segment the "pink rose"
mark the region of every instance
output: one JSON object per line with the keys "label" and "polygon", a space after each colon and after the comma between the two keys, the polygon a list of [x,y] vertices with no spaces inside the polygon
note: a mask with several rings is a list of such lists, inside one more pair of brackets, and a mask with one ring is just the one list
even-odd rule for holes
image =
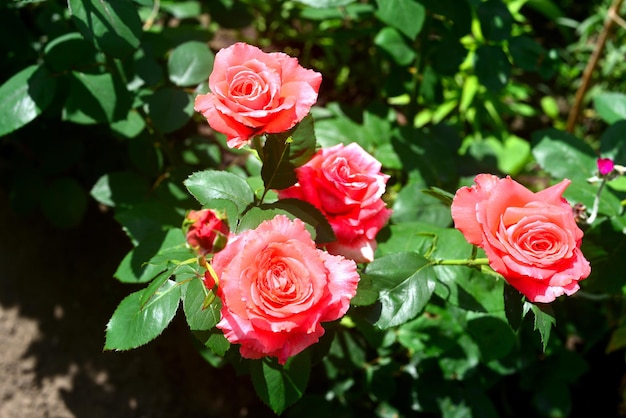
{"label": "pink rose", "polygon": [[373,260],[376,247],[376,235],[387,222],[392,212],[381,198],[384,193],[389,176],[381,173],[381,164],[356,143],[352,143],[346,146],[342,144],[319,150],[307,164],[296,169],[298,184],[278,192],[279,198],[297,198],[311,203],[325,215],[333,229],[337,241],[325,245],[331,254],[338,254],[359,262],[368,262]]}
{"label": "pink rose", "polygon": [[241,148],[253,136],[265,133],[280,133],[289,130],[305,117],[316,101],[321,81],[321,74],[300,66],[297,59],[282,53],[266,53],[256,47],[243,43],[237,43],[220,51],[215,55],[214,67],[209,79],[210,94],[196,96],[194,109],[203,114],[212,128],[227,135],[229,147]]}
{"label": "pink rose", "polygon": [[503,179],[487,174],[481,174],[476,177],[474,186],[461,188],[457,191],[452,204],[452,215],[455,225],[469,242],[484,249],[491,267],[528,298],[532,302],[550,302],[562,294],[571,295],[579,289],[579,281],[590,275],[590,266],[580,250],[583,233],[576,224],[572,209],[561,195],[570,183],[567,179],[538,193],[533,193],[509,177]]}
{"label": "pink rose", "polygon": [[317,342],[324,332],[321,322],[332,321],[341,318],[349,308],[349,302],[355,294],[359,278],[354,262],[339,256],[334,256],[316,248],[314,243],[303,222],[297,219],[292,221],[285,216],[280,215],[271,220],[264,222],[254,230],[247,230],[233,237],[223,251],[215,255],[212,264],[219,278],[218,296],[222,299],[221,321],[217,324],[231,343],[241,344],[240,353],[245,358],[277,357],[281,364],[311,345]]}
{"label": "pink rose", "polygon": [[211,253],[215,253],[223,249],[227,242],[230,231],[227,223],[221,216],[211,209],[205,209],[197,211],[190,211],[187,215],[183,225],[186,236],[186,240],[190,247],[194,249],[199,254],[204,256]]}

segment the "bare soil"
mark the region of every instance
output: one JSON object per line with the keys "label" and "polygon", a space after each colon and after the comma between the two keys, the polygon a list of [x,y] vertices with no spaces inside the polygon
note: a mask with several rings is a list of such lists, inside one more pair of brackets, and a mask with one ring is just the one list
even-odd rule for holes
{"label": "bare soil", "polygon": [[110,214],[102,213],[93,208],[79,229],[64,231],[56,230],[36,216],[20,217],[10,210],[6,194],[0,190],[0,418],[68,418],[131,417],[168,418],[274,416],[258,399],[247,376],[237,376],[232,368],[215,369],[203,360],[192,344],[192,337],[180,314],[159,338],[143,347],[125,352],[103,352],[104,332],[107,321],[122,298],[139,287],[118,283],[112,276],[119,261],[130,248],[130,243]]}

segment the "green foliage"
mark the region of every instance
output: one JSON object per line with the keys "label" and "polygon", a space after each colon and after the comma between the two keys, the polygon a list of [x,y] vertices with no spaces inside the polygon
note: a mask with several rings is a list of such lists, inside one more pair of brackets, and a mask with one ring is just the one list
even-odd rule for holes
{"label": "green foliage", "polygon": [[[598,156],[626,165],[626,100],[623,91],[623,30],[614,31],[596,76],[597,86],[584,100],[590,109],[573,132],[565,132],[563,103],[569,102],[591,52],[588,46],[600,30],[609,1],[579,4],[541,0],[355,0],[129,1],[71,0],[67,3],[15,1],[0,5],[0,185],[7,190],[16,213],[40,212],[53,226],[66,229],[83,226],[84,213],[98,205],[112,212],[133,246],[113,274],[120,282],[143,286],[122,300],[107,325],[104,347],[108,350],[129,350],[156,339],[174,318],[179,306],[206,359],[215,364],[229,363],[250,376],[258,395],[274,413],[300,417],[335,416],[549,417],[567,416],[583,406],[580,388],[590,365],[604,359],[600,353],[622,351],[626,348],[624,303],[625,177],[596,181]],[[280,213],[303,221],[318,245],[336,239],[325,216],[310,204],[292,199],[277,200],[275,191],[295,184],[294,169],[306,163],[320,147],[356,142],[377,159],[390,177],[384,199],[394,211],[388,226],[379,233],[375,261],[359,266],[360,284],[346,318],[326,325],[322,340],[281,366],[271,359],[242,360],[217,327],[222,306],[215,289],[207,289],[202,281],[206,269],[186,243],[181,224],[188,209],[211,208],[225,212],[233,233],[251,229]],[[453,227],[449,206],[455,191],[479,173],[511,175],[535,191],[567,178],[572,182],[564,195],[570,204],[585,205],[584,216],[596,208],[596,218],[579,224],[585,233],[582,248],[593,269],[577,294],[550,305],[530,304],[498,274],[474,261],[485,257]],[[252,148],[227,149],[224,136],[211,130],[193,107],[196,94],[206,93],[216,51],[234,41],[245,41],[270,51],[283,50],[324,75],[317,107],[290,131],[256,138]]]}

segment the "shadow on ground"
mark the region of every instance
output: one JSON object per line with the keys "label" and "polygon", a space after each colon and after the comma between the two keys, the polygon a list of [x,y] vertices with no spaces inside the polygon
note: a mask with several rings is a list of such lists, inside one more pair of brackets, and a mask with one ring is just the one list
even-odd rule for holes
{"label": "shadow on ground", "polygon": [[110,417],[188,418],[201,417],[268,417],[274,414],[256,398],[247,375],[239,378],[231,368],[216,370],[198,356],[183,318],[179,315],[161,336],[146,346],[126,352],[102,352],[105,325],[120,300],[136,288],[119,283],[112,276],[117,264],[130,247],[129,241],[110,215],[91,208],[81,228],[68,231],[55,230],[37,217],[22,218],[10,211],[7,196],[0,190],[0,317],[0,418],[81,417],[89,418]]}

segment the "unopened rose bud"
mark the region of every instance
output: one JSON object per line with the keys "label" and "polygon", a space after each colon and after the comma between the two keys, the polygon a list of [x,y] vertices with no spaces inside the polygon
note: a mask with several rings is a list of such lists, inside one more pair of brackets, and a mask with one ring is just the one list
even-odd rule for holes
{"label": "unopened rose bud", "polygon": [[199,254],[203,256],[210,254],[216,253],[223,249],[227,243],[230,231],[227,221],[223,215],[211,209],[204,209],[197,211],[190,211],[187,215],[183,225],[188,245],[192,248]]}
{"label": "unopened rose bud", "polygon": [[606,158],[599,158],[597,161],[597,165],[599,173],[602,176],[606,176],[610,174],[613,170],[615,165],[614,164],[613,160]]}

